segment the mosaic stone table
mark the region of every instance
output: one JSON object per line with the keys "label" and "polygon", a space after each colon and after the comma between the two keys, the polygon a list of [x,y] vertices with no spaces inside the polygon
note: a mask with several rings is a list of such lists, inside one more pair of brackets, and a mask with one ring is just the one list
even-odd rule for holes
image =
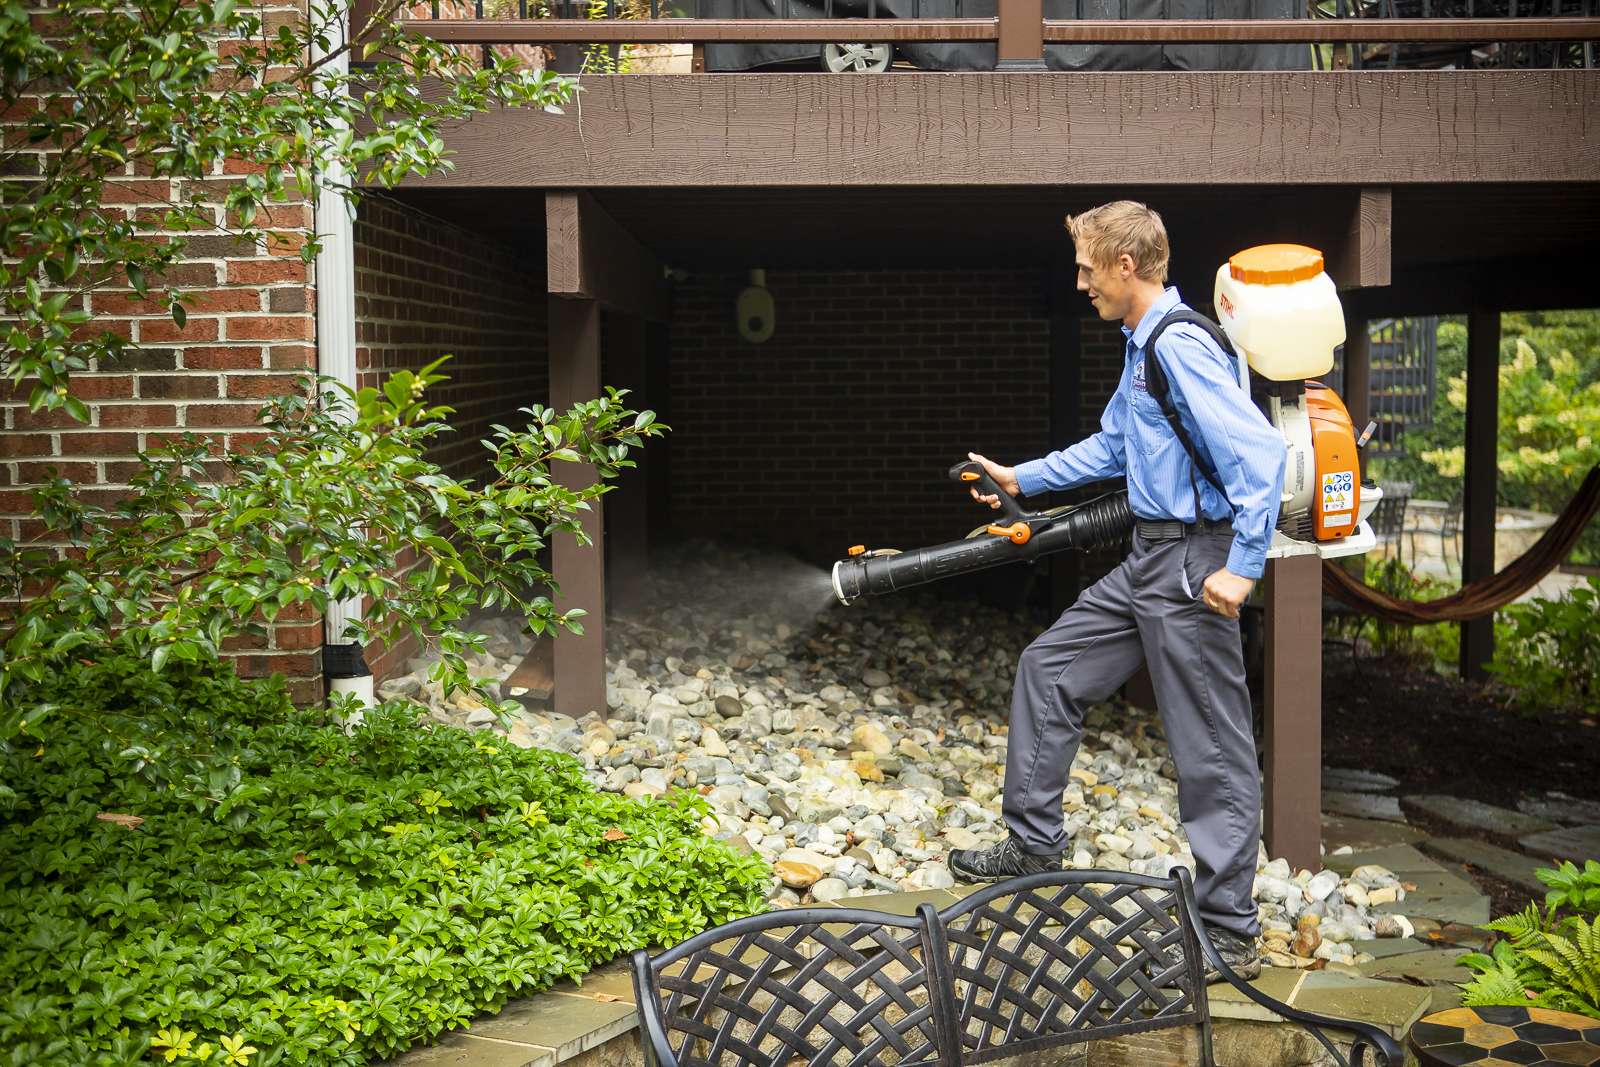
{"label": "mosaic stone table", "polygon": [[1600,1065],[1600,1020],[1537,1007],[1506,1006],[1458,1007],[1421,1018],[1410,1031],[1408,1043],[1422,1067],[1530,1067],[1571,1067],[1575,1065]]}

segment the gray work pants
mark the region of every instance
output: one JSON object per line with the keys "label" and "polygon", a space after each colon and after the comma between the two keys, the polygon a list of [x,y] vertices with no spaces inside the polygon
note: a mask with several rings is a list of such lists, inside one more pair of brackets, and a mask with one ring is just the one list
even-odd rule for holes
{"label": "gray work pants", "polygon": [[1259,935],[1257,909],[1251,895],[1260,828],[1260,787],[1238,622],[1209,611],[1201,600],[1204,579],[1225,564],[1233,534],[1225,529],[1168,541],[1147,541],[1135,533],[1133,550],[1120,566],[1089,589],[1020,655],[1011,709],[1002,815],[1027,851],[1043,853],[1066,849],[1062,798],[1088,706],[1111,696],[1143,663],[1147,663],[1179,783],[1180,816],[1196,863],[1195,882],[1200,912],[1206,922],[1246,936]]}

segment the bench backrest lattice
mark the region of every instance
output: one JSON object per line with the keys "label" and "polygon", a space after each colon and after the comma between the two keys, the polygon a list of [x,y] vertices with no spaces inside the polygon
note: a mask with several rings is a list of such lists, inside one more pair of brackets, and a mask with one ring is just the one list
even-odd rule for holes
{"label": "bench backrest lattice", "polygon": [[[1372,1025],[1302,1012],[1256,989],[1231,971],[1204,937],[1188,869],[1178,866],[1167,879],[1105,870],[1066,870],[1037,874],[988,886],[941,911],[924,902],[909,917],[857,908],[796,908],[734,920],[652,957],[642,949],[632,956],[645,1062],[652,1067],[960,1067],[1101,1040],[1183,1027],[1188,1053],[1203,1067],[1215,1067],[1204,973],[1207,963],[1245,997],[1306,1029],[1340,1067],[1400,1067],[1403,1058],[1393,1039]],[[1346,1056],[1322,1030],[1354,1033]]]}
{"label": "bench backrest lattice", "polygon": [[928,916],[903,917],[847,908],[801,908],[754,916],[700,935],[648,962],[635,957],[636,985],[642,976],[660,989],[659,1012],[642,1012],[647,1062],[667,1067],[650,1050],[652,1036],[671,1049],[675,1067],[730,1067],[759,1064],[786,1067],[791,1063],[830,1067],[919,1067],[952,1063],[940,1055],[938,998],[930,995],[929,959],[942,979],[944,963],[933,946],[932,907]]}
{"label": "bench backrest lattice", "polygon": [[1177,880],[1124,875],[1116,883],[1104,883],[1105,872],[1073,871],[1014,880],[982,889],[941,914],[949,949],[964,1063],[980,1063],[1022,1052],[1184,1025],[1209,1028],[1200,951],[1185,920]]}

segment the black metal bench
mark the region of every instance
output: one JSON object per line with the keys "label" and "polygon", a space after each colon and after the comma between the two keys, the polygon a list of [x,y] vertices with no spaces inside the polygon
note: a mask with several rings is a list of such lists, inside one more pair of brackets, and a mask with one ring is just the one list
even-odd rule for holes
{"label": "black metal bench", "polygon": [[[909,917],[850,907],[805,907],[751,916],[711,929],[653,957],[642,950],[632,956],[642,1048],[651,1067],[955,1067],[1169,1028],[1190,1027],[1191,1050],[1202,1065],[1214,1065],[1203,958],[1251,1000],[1307,1028],[1339,1064],[1361,1066],[1368,1051],[1384,1067],[1401,1067],[1402,1055],[1394,1040],[1374,1026],[1297,1011],[1248,985],[1219,960],[1202,931],[1188,870],[1177,868],[1169,879],[1098,870],[1048,872],[985,887],[941,912],[924,903]],[[1347,1059],[1322,1030],[1354,1033]]]}

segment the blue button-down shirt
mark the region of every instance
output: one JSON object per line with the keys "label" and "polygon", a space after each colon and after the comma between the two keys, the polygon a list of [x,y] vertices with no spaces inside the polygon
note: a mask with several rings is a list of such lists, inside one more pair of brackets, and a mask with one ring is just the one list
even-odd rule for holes
{"label": "blue button-down shirt", "polygon": [[[1155,345],[1169,383],[1171,399],[1203,462],[1226,490],[1226,500],[1197,472],[1195,478],[1204,517],[1213,520],[1231,517],[1235,535],[1226,568],[1241,577],[1260,578],[1279,510],[1286,458],[1285,442],[1239,384],[1236,364],[1202,329],[1182,322],[1165,329]],[[1020,490],[1027,496],[1126,475],[1132,511],[1143,518],[1196,521],[1190,459],[1145,386],[1144,346],[1158,321],[1182,303],[1176,287],[1167,287],[1132,330],[1121,327],[1127,342],[1124,369],[1117,389],[1101,417],[1101,431],[1069,447],[1015,467]]]}

